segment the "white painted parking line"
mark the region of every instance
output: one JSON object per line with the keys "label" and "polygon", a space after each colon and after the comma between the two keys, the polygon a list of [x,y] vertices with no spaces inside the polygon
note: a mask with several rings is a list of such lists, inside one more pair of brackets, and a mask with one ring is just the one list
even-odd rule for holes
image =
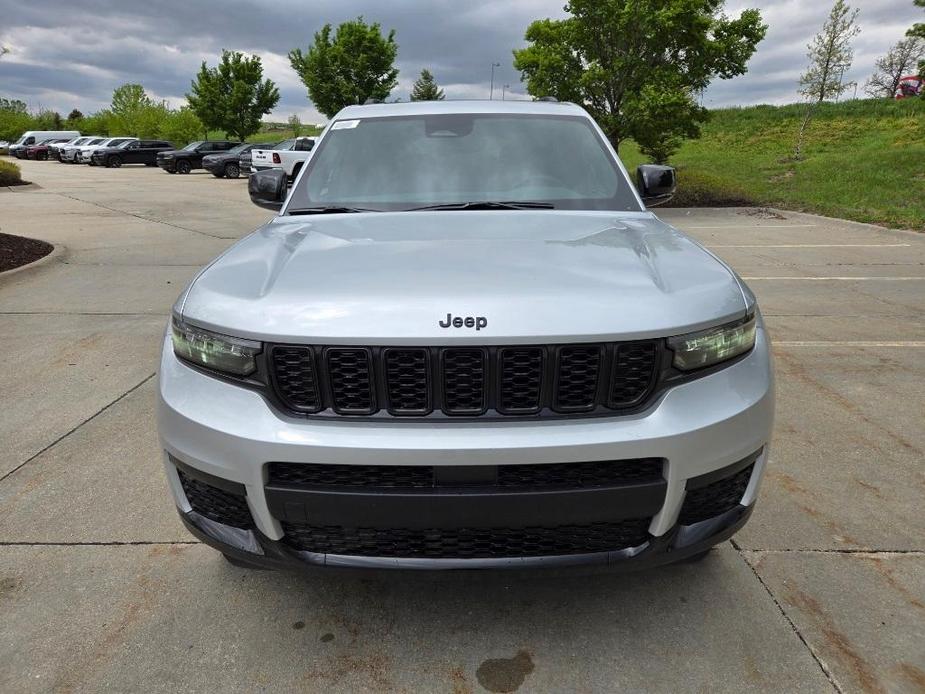
{"label": "white painted parking line", "polygon": [[779,347],[810,347],[814,348],[831,347],[856,347],[860,348],[871,347],[925,348],[925,341],[790,341],[774,340],[771,345]]}
{"label": "white painted parking line", "polygon": [[883,277],[871,276],[861,277],[839,276],[832,277],[808,276],[797,276],[793,277],[787,276],[746,276],[742,279],[750,281],[852,281],[925,281],[925,276],[919,277]]}
{"label": "white painted parking line", "polygon": [[815,248],[876,248],[881,247],[888,248],[911,247],[911,244],[905,243],[898,243],[894,244],[710,244],[709,248]]}

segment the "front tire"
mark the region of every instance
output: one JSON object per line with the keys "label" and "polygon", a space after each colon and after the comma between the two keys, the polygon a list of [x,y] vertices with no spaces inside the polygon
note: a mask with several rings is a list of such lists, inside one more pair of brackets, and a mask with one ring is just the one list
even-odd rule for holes
{"label": "front tire", "polygon": [[240,174],[240,168],[239,164],[233,163],[227,163],[224,169],[224,175],[228,178],[235,179],[239,178]]}
{"label": "front tire", "polygon": [[122,164],[121,158],[117,155],[113,155],[108,158],[107,163],[107,167],[114,168],[120,168]]}
{"label": "front tire", "polygon": [[185,160],[181,160],[176,162],[176,169],[177,173],[184,174],[189,174],[192,168],[190,162]]}
{"label": "front tire", "polygon": [[35,157],[39,160],[44,161],[48,160],[48,154],[46,153],[41,153]]}

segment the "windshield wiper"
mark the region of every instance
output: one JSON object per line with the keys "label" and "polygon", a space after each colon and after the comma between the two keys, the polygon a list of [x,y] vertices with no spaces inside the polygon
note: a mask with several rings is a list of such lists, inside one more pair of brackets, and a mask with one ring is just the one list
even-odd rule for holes
{"label": "windshield wiper", "polygon": [[326,214],[355,213],[364,212],[378,212],[379,210],[363,208],[343,206],[335,206],[324,206],[301,208],[287,210],[288,214],[295,215]]}
{"label": "windshield wiper", "polygon": [[406,209],[405,211],[446,210],[494,210],[499,209],[503,210],[510,209],[553,209],[556,207],[552,203],[532,201],[470,201],[472,202],[454,203],[447,203],[431,205]]}

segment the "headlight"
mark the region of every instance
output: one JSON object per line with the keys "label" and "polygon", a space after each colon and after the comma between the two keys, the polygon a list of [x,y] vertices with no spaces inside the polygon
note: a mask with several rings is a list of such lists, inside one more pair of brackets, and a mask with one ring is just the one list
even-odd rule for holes
{"label": "headlight", "polygon": [[172,341],[175,354],[180,358],[211,370],[238,376],[246,376],[256,371],[256,356],[261,350],[261,343],[222,335],[187,324],[174,317],[172,321]]}
{"label": "headlight", "polygon": [[673,365],[680,370],[687,371],[707,367],[733,358],[749,351],[754,347],[756,335],[756,315],[752,314],[743,321],[689,334],[669,338],[668,343],[674,354]]}

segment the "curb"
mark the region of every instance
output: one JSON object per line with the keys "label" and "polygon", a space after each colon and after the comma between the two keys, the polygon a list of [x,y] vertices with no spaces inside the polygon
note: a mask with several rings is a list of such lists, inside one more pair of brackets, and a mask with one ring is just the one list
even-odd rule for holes
{"label": "curb", "polygon": [[50,252],[46,255],[38,259],[26,264],[6,271],[0,272],[0,282],[10,277],[22,272],[37,269],[43,266],[61,258],[66,251],[66,246],[55,244]]}
{"label": "curb", "polygon": [[24,183],[12,186],[0,186],[0,192],[8,192],[12,193],[19,192],[27,192],[31,190],[40,190],[41,186],[32,182],[24,182]]}

